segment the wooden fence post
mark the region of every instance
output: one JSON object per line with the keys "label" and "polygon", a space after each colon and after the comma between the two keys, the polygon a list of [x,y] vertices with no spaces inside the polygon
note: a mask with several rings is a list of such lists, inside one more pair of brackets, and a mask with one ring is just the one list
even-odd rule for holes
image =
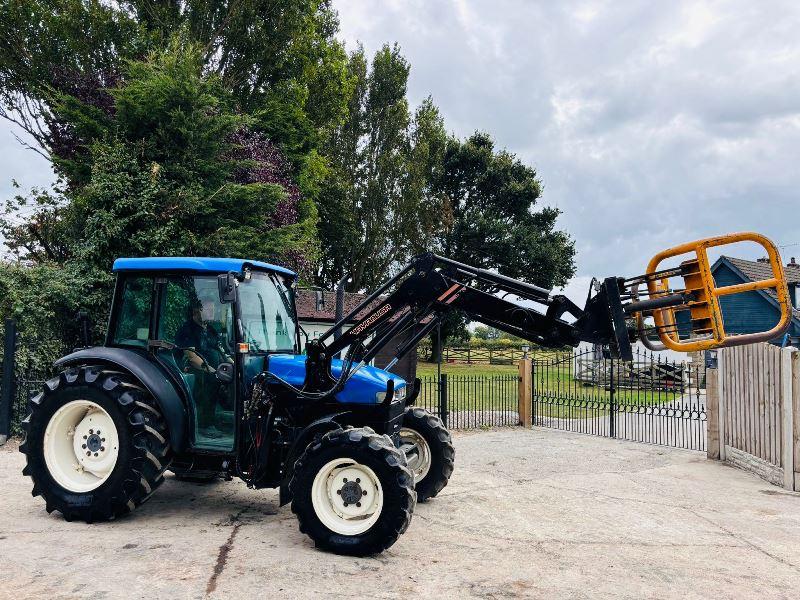
{"label": "wooden fence post", "polygon": [[781,410],[782,434],[781,463],[784,473],[784,488],[794,491],[794,474],[795,470],[794,459],[794,432],[795,434],[793,407],[793,364],[795,360],[795,348],[786,348],[781,351]]}
{"label": "wooden fence post", "polygon": [[519,360],[519,381],[518,404],[518,412],[521,425],[526,428],[532,428],[532,362],[530,358],[524,358]]}
{"label": "wooden fence post", "polygon": [[716,460],[720,459],[720,447],[721,443],[719,414],[720,408],[719,383],[719,373],[717,368],[707,368],[706,385],[706,393],[707,457],[709,459]]}
{"label": "wooden fence post", "polygon": [[800,352],[794,352],[792,355],[792,401],[793,423],[794,470],[793,481],[794,491],[800,491]]}
{"label": "wooden fence post", "polygon": [[726,428],[726,424],[728,405],[726,394],[729,390],[726,390],[725,381],[726,373],[725,369],[727,356],[727,351],[720,349],[717,353],[717,375],[718,423],[719,451],[719,460],[726,461],[727,457],[726,448],[726,439],[728,435]]}

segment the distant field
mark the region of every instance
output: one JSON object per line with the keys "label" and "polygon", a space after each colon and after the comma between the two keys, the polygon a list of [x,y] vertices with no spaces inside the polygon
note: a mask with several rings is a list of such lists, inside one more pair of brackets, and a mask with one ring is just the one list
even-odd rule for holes
{"label": "distant field", "polygon": [[[518,374],[518,365],[503,365],[471,364],[443,363],[441,369],[442,373],[462,375],[479,376],[499,375]],[[435,377],[437,374],[437,363],[418,362],[417,367],[417,377]]]}

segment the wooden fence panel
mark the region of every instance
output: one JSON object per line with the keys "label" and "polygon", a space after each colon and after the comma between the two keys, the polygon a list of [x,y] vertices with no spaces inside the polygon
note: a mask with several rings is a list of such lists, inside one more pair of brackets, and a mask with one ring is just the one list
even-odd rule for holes
{"label": "wooden fence panel", "polygon": [[794,465],[794,490],[800,490],[800,353],[794,353],[792,357],[792,407],[794,418],[793,427]]}
{"label": "wooden fence panel", "polygon": [[708,418],[719,424],[719,458],[756,472],[769,481],[793,489],[800,480],[794,473],[800,472],[800,355],[792,349],[784,349],[768,344],[731,347],[720,351],[720,367],[715,376],[718,380],[719,400],[715,409],[718,413]]}

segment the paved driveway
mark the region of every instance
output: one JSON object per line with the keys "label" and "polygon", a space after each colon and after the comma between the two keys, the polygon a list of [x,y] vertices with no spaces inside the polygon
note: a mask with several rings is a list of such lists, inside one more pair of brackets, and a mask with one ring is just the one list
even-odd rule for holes
{"label": "paved driveway", "polygon": [[0,448],[0,597],[17,598],[260,598],[366,597],[407,598],[610,597],[639,598],[796,598],[800,590],[800,494],[786,493],[746,473],[706,460],[703,454],[548,430],[505,430],[456,434],[457,470],[441,497],[418,507],[409,530],[392,549],[374,558],[352,559],[318,552],[299,531],[288,508],[278,508],[275,491],[253,491],[235,482],[201,486],[169,480],[137,513],[114,523],[92,525],[69,523],[45,513],[41,499],[31,499],[29,480],[21,476],[22,456],[10,448]]}

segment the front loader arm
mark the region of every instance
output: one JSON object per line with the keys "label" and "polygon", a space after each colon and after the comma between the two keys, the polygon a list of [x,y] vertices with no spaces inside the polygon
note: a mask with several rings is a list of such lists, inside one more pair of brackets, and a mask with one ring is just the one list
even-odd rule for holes
{"label": "front loader arm", "polygon": [[[400,273],[388,281],[317,340],[310,341],[307,347],[306,381],[304,391],[336,393],[343,386],[347,376],[335,378],[331,375],[331,361],[336,354],[347,348],[350,358],[346,360],[346,367],[352,364],[351,374],[370,361],[393,340],[403,340],[394,350],[394,357],[386,368],[390,368],[437,326],[448,312],[456,309],[464,311],[470,318],[547,347],[577,346],[581,341],[594,341],[629,350],[628,334],[623,319],[613,327],[612,308],[605,302],[593,302],[588,310],[581,310],[564,296],[554,295],[542,288],[433,254],[424,254],[414,258]],[[512,295],[520,301],[545,307],[545,311],[512,302],[499,294]],[[350,323],[354,324],[337,338],[333,334]],[[578,319],[572,324],[561,318],[567,313]],[[622,314],[622,306],[615,306],[616,312]]]}
{"label": "front loader arm", "polygon": [[[563,295],[553,295],[546,289],[430,253],[419,255],[318,339],[308,343],[305,390],[317,394],[333,394],[342,388],[348,377],[370,361],[393,340],[402,340],[394,349],[394,357],[386,367],[390,368],[438,325],[450,310],[461,310],[474,320],[546,347],[577,346],[581,341],[608,346],[612,354],[624,360],[632,360],[632,343],[638,338],[651,348],[650,333],[656,333],[670,349],[687,351],[734,345],[773,338],[782,334],[788,325],[786,281],[777,251],[773,243],[758,234],[733,234],[686,244],[659,254],[651,263],[646,274],[628,279],[613,277],[602,280],[582,310]],[[743,240],[755,241],[767,249],[774,275],[764,282],[730,288],[715,288],[706,249]],[[773,287],[780,301],[781,319],[775,327],[759,335],[727,336],[722,327],[722,316],[717,296]],[[690,315],[688,343],[679,340],[676,312],[682,310]],[[342,375],[335,380],[331,374],[331,359],[345,348],[349,348]],[[677,267],[656,270],[663,259],[695,251],[697,258],[686,260]],[[681,276],[685,282],[683,288],[672,288],[669,280]],[[657,325],[648,331],[642,324],[646,317],[653,317]],[[640,296],[639,286],[647,286],[648,296]],[[334,333],[339,330],[343,332],[336,340]],[[571,322],[562,318],[571,314]]]}

